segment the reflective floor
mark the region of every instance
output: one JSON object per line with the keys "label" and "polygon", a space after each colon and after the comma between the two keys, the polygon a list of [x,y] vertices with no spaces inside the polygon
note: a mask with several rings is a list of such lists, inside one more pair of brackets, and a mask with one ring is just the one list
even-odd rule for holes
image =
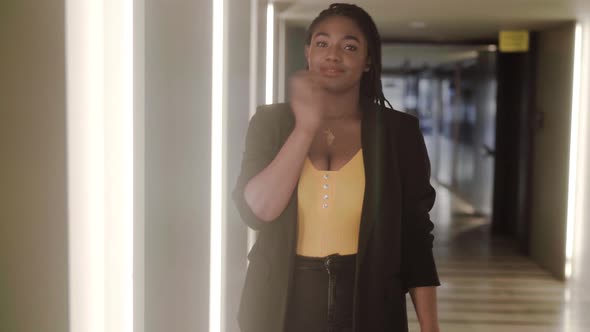
{"label": "reflective floor", "polygon": [[[440,185],[437,189],[437,200],[431,215],[436,226],[435,233],[435,254],[442,286],[438,288],[439,318],[442,332],[489,332],[527,332],[564,331],[569,332],[590,331],[590,303],[582,291],[575,291],[564,282],[554,279],[551,275],[540,268],[530,259],[521,255],[511,240],[490,236],[488,217],[474,214],[471,207]],[[410,322],[410,331],[420,331],[414,310],[408,295],[408,314]]]}

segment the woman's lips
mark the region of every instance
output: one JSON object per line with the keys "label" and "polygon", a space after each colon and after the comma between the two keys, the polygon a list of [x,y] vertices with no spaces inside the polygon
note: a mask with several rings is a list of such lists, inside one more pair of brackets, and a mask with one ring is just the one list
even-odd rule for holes
{"label": "woman's lips", "polygon": [[323,75],[332,77],[335,76],[339,76],[343,74],[344,72],[345,71],[341,68],[337,67],[322,67],[321,66],[320,71]]}

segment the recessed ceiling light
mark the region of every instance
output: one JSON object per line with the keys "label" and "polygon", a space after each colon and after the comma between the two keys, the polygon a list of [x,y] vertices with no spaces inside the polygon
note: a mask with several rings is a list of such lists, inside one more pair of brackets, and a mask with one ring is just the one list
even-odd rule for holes
{"label": "recessed ceiling light", "polygon": [[416,29],[421,29],[426,28],[427,24],[425,22],[421,21],[413,21],[409,23],[409,25],[410,27]]}

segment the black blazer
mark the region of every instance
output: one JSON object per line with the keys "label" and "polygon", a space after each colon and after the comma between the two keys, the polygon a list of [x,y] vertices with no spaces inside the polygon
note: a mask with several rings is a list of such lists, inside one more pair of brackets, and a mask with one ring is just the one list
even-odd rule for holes
{"label": "black blazer", "polygon": [[[375,105],[363,107],[361,134],[366,181],[356,264],[353,323],[355,332],[408,331],[407,323],[405,294],[409,288],[440,285],[432,253],[433,225],[428,216],[434,202],[435,192],[430,183],[430,164],[417,119],[409,115],[389,109],[382,109]],[[287,207],[277,219],[271,222],[264,222],[257,218],[244,200],[243,191],[249,180],[265,168],[274,158],[294,128],[295,119],[287,103],[259,107],[249,125],[241,172],[232,196],[244,222],[252,228],[259,231],[258,238],[248,256],[250,262],[243,290],[238,317],[239,324],[243,332],[283,332],[296,248],[297,226],[297,196],[295,191]]]}

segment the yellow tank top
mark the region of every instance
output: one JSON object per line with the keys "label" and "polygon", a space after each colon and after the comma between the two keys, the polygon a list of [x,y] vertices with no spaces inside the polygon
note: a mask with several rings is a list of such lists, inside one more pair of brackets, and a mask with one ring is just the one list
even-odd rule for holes
{"label": "yellow tank top", "polygon": [[306,158],[301,173],[298,186],[298,223],[297,254],[310,257],[323,257],[333,254],[349,255],[357,253],[358,239],[365,185],[365,179],[363,159],[361,148],[350,161],[337,171],[325,171],[317,170],[310,160]]}

